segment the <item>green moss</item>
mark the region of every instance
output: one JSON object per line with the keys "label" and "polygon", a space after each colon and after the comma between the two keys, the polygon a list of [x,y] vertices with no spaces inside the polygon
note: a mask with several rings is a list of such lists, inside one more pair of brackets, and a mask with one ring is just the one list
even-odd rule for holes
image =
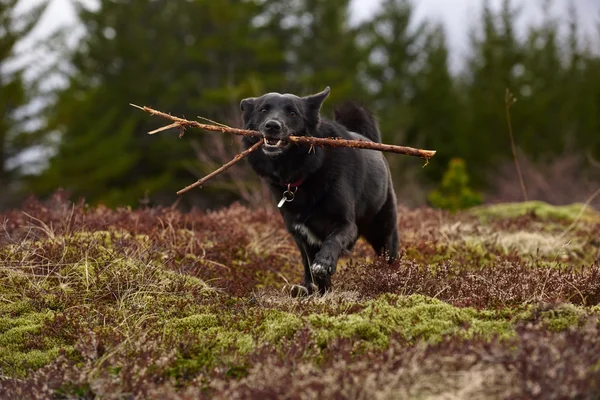
{"label": "green moss", "polygon": [[423,244],[418,241],[423,239],[416,239],[407,243],[403,249],[404,255],[407,259],[413,260],[431,270],[425,272],[435,273],[438,266],[446,261],[458,258],[463,262],[458,268],[462,269],[474,266],[478,268],[494,264],[500,254],[504,253],[501,248],[496,248],[497,244],[492,242],[493,238],[488,239],[464,234],[459,238],[453,238],[446,243],[439,244],[432,244],[427,247],[423,248]]}
{"label": "green moss", "polygon": [[168,335],[182,335],[191,333],[201,335],[207,338],[215,348],[225,348],[229,346],[235,346],[242,354],[252,350],[257,343],[278,343],[284,338],[291,338],[303,326],[303,320],[297,315],[276,310],[268,310],[263,312],[259,309],[247,308],[243,318],[237,317],[227,314],[220,317],[215,313],[207,312],[199,313],[168,321],[165,328]]}
{"label": "green moss", "polygon": [[88,383],[82,384],[74,384],[69,382],[62,385],[56,390],[55,395],[59,398],[76,398],[78,399],[91,398],[95,397],[93,391]]}
{"label": "green moss", "polygon": [[259,330],[263,332],[262,337],[265,340],[272,343],[277,343],[283,338],[291,338],[303,324],[302,320],[296,315],[275,310],[267,311],[265,320],[262,323]]}
{"label": "green moss", "polygon": [[197,338],[197,344],[204,349],[211,349],[211,351],[222,351],[232,347],[241,354],[245,354],[253,350],[255,345],[255,340],[251,334],[243,332],[236,328],[235,324],[229,322],[220,320],[216,314],[208,313],[200,313],[168,321],[165,326],[165,334],[173,338],[182,337],[189,337],[190,334]]}
{"label": "green moss", "polygon": [[165,335],[173,340],[184,340],[189,347],[181,351],[174,367],[168,373],[178,379],[187,379],[201,371],[219,364],[233,365],[236,374],[246,368],[243,363],[244,358],[260,345],[266,343],[278,344],[283,338],[291,338],[303,324],[302,319],[296,315],[275,310],[264,311],[253,307],[247,307],[242,316],[235,316],[228,313],[218,314],[217,310],[211,310],[168,321],[165,327]]}
{"label": "green moss", "polygon": [[139,234],[134,236],[125,231],[109,230],[89,231],[80,231],[72,233],[68,240],[72,242],[88,243],[92,242],[97,245],[101,245],[108,249],[112,249],[114,240],[132,239],[141,243],[144,243],[150,240],[149,236]]}
{"label": "green moss", "polygon": [[528,214],[532,214],[542,219],[556,219],[571,222],[578,218],[580,214],[583,221],[600,222],[600,213],[587,206],[582,214],[583,203],[576,203],[569,205],[559,206],[555,206],[539,201],[527,201],[529,202],[507,203],[492,205],[488,205],[476,207],[468,211],[468,213],[476,216],[485,221],[491,218],[516,218]]}
{"label": "green moss", "polygon": [[[445,336],[488,338],[498,334],[501,338],[513,336],[515,322],[532,317],[531,309],[480,310],[454,307],[442,301],[419,295],[407,296],[383,295],[376,299],[357,302],[348,300],[312,299],[308,301],[284,298],[261,302],[259,296],[235,297],[213,290],[202,280],[177,271],[177,264],[166,267],[164,259],[173,255],[157,245],[158,251],[140,253],[140,244],[149,237],[101,231],[79,233],[12,248],[6,247],[4,251],[14,265],[28,251],[37,251],[50,243],[57,243],[46,252],[61,255],[50,275],[36,274],[25,268],[0,271],[0,355],[0,374],[20,376],[53,360],[63,348],[71,352],[73,343],[64,343],[43,327],[46,320],[57,314],[47,309],[64,310],[65,319],[51,326],[65,332],[81,325],[87,328],[123,332],[129,337],[143,334],[178,352],[173,374],[177,377],[194,377],[218,367],[227,369],[227,376],[240,377],[247,373],[248,355],[269,343],[283,351],[287,339],[293,339],[305,325],[313,334],[307,346],[324,348],[337,338],[350,338],[357,348],[385,348],[393,335],[409,342],[438,342]],[[558,253],[550,245],[547,252],[539,243],[551,244],[552,232],[541,232],[538,237],[515,232],[489,232],[470,218],[461,228],[448,231],[449,241],[425,241],[415,233],[406,249],[406,257],[416,259],[423,267],[423,273],[438,275],[440,260],[455,260],[450,267],[463,270],[493,261],[502,255],[502,248],[514,249],[518,254],[551,255],[553,261]],[[525,215],[532,210],[542,217],[571,220],[577,216],[580,205],[557,207],[533,202],[477,208],[473,213],[483,218]],[[590,309],[566,305],[537,311],[535,322],[542,322],[551,330],[560,330],[579,324],[590,315]],[[280,276],[253,266],[245,246],[238,251],[240,259],[231,261],[231,266],[242,269],[248,264],[253,274],[252,281],[271,288],[280,285]],[[283,257],[277,271],[288,278],[298,273],[297,265]],[[201,260],[186,248],[177,258],[184,258],[182,265]],[[185,244],[194,239],[194,231],[177,230]],[[126,240],[125,248],[112,249],[116,239]],[[64,387],[65,393],[88,390],[84,388]],[[318,361],[319,354],[308,351],[306,357]],[[538,225],[557,227],[562,224],[538,222]],[[259,249],[261,257],[270,255],[268,249]],[[107,347],[119,345],[116,340],[106,342]],[[469,232],[465,227],[469,222],[476,228]]]}
{"label": "green moss", "polygon": [[579,325],[587,316],[586,311],[582,308],[571,304],[565,303],[566,304],[561,304],[549,310],[541,312],[541,319],[550,331],[561,331],[571,327]]}
{"label": "green moss", "polygon": [[468,308],[458,308],[441,301],[424,296],[418,295],[403,297],[392,295],[384,295],[379,298],[366,304],[366,308],[357,314],[337,316],[331,316],[316,314],[311,315],[307,318],[315,332],[317,342],[322,348],[330,340],[338,337],[353,338],[368,342],[377,347],[385,347],[388,343],[389,337],[393,332],[409,342],[420,340],[431,342],[440,341],[445,335],[458,335],[464,337],[471,337],[475,336],[488,337],[495,335],[502,337],[510,337],[513,333],[513,328],[505,313],[483,312]]}
{"label": "green moss", "polygon": [[217,339],[215,342],[216,349],[223,349],[234,348],[236,353],[239,355],[245,355],[250,353],[255,347],[255,340],[252,335],[234,330],[227,330],[212,328],[207,333],[215,333]]}
{"label": "green moss", "polygon": [[36,369],[45,365],[57,357],[61,349],[69,350],[71,348],[49,337],[44,336],[42,328],[45,319],[54,317],[52,312],[38,313],[25,313],[18,317],[14,318],[6,317],[0,318],[0,369],[11,376],[22,377],[31,369]]}
{"label": "green moss", "polygon": [[316,342],[319,347],[326,347],[328,342],[336,338],[348,338],[357,339],[369,342],[379,347],[385,346],[388,342],[389,327],[383,326],[377,321],[371,320],[362,315],[354,314],[343,316],[331,316],[319,314],[311,314],[308,318],[315,335]]}
{"label": "green moss", "polygon": [[24,332],[39,330],[41,327],[45,319],[52,316],[52,312],[40,313],[31,312],[18,317],[10,318],[12,317],[4,317],[0,318],[0,345],[5,346],[9,346],[14,344],[19,345],[22,341]]}
{"label": "green moss", "polygon": [[[34,311],[31,305],[28,301],[20,300],[8,303],[0,303],[0,317],[9,316],[14,318],[24,314]],[[5,318],[0,318],[0,332],[4,331],[2,328],[1,321]]]}
{"label": "green moss", "polygon": [[217,316],[213,314],[196,314],[169,322],[169,325],[173,328],[177,330],[187,329],[198,330],[205,330],[214,327],[218,326],[219,322]]}
{"label": "green moss", "polygon": [[[249,354],[256,348],[254,338],[249,334],[233,330],[226,329],[222,327],[212,327],[206,328],[202,327],[194,336],[185,336],[183,331],[179,331],[172,336],[171,339],[184,338],[186,349],[178,355],[177,359],[172,367],[167,369],[167,374],[179,380],[187,380],[204,370],[208,370],[219,364],[226,364],[233,354],[237,358],[242,358]],[[187,331],[188,335],[191,331]]]}
{"label": "green moss", "polygon": [[[6,371],[7,374],[14,377],[24,377],[29,371],[38,369],[48,364],[59,356],[61,349],[68,352],[72,350],[72,347],[58,346],[43,350],[36,349],[29,351],[12,351],[0,356],[0,370]],[[0,352],[2,348],[0,345]]]}

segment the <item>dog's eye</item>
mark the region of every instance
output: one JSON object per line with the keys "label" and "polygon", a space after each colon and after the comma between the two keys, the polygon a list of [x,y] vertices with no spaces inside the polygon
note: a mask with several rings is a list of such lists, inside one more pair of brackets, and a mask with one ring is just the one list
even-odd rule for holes
{"label": "dog's eye", "polygon": [[260,110],[261,113],[266,113],[267,112],[267,108],[263,108],[261,109]]}
{"label": "dog's eye", "polygon": [[289,111],[289,115],[293,117],[297,116],[297,113],[294,111]]}

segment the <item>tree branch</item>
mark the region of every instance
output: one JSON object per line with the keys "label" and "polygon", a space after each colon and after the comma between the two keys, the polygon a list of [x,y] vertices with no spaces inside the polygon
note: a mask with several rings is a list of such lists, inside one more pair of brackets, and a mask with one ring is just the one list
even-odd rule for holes
{"label": "tree branch", "polygon": [[194,188],[202,185],[209,180],[215,176],[223,172],[246,157],[252,152],[256,150],[261,147],[264,143],[263,141],[259,141],[249,148],[243,152],[237,155],[230,161],[211,173],[194,183],[178,191],[177,194],[180,195]]}
{"label": "tree branch", "polygon": [[[427,164],[429,159],[435,155],[436,151],[418,149],[410,147],[371,142],[372,141],[350,140],[335,138],[321,138],[301,136],[291,136],[286,139],[294,143],[312,146],[327,147],[344,147],[375,150],[418,157],[425,159]],[[133,104],[129,104],[132,106],[157,116],[173,121],[173,123],[148,133],[153,134],[172,128],[185,128],[192,127],[212,131],[252,137],[262,137],[261,133],[257,131],[234,128],[223,125],[213,125],[200,123],[196,121],[191,121],[173,116],[146,106],[142,107]]]}
{"label": "tree branch", "polygon": [[[286,139],[291,142],[310,146],[309,151],[313,146],[326,147],[345,147],[359,149],[365,149],[376,150],[419,157],[426,160],[426,166],[430,158],[434,156],[436,151],[417,149],[409,147],[385,144],[359,140],[349,140],[337,138],[322,138],[299,136],[291,136]],[[190,127],[212,131],[252,137],[264,137],[261,133],[257,131],[234,128],[225,125],[214,123],[214,125],[201,123],[180,118],[151,108],[146,106],[143,107],[132,104],[129,105],[157,116],[173,121],[171,124],[162,127],[149,132],[147,134],[155,134],[173,128],[179,128],[181,139],[184,129]],[[177,194],[180,195],[194,188],[202,185],[215,176],[223,172],[246,157],[252,152],[258,149],[265,143],[261,140],[243,152],[237,155],[230,161],[218,169],[194,183],[178,191]]]}

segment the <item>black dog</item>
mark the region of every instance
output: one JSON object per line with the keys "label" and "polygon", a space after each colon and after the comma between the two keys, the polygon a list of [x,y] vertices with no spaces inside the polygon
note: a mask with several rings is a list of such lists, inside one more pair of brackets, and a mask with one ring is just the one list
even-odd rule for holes
{"label": "black dog", "polygon": [[[302,286],[294,286],[291,295],[312,294],[314,282],[322,295],[331,287],[331,276],[334,272],[341,252],[351,251],[359,236],[364,236],[378,255],[387,253],[389,263],[398,256],[398,241],[396,200],[388,165],[381,152],[346,148],[313,148],[298,146],[286,140],[290,135],[326,138],[333,137],[380,142],[380,134],[375,118],[363,108],[350,103],[335,109],[335,122],[320,118],[321,105],[331,92],[328,86],[323,92],[305,97],[300,97],[290,94],[269,93],[260,97],[243,99],[240,105],[245,128],[260,131],[265,143],[261,150],[251,153],[248,158],[255,172],[267,181],[285,222],[287,229],[294,238],[301,252],[304,266],[304,281]],[[244,144],[247,149],[261,139],[244,137]]]}

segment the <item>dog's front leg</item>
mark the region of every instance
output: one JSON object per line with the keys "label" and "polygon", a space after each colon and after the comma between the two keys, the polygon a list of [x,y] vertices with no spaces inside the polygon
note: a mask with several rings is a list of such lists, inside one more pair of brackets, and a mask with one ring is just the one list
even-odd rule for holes
{"label": "dog's front leg", "polygon": [[314,288],[312,276],[310,268],[311,262],[315,257],[317,250],[318,249],[305,242],[304,238],[294,234],[293,237],[301,254],[304,271],[304,280],[302,284],[298,285],[292,285],[291,292],[292,297],[301,297],[313,294]]}
{"label": "dog's front leg", "polygon": [[311,266],[311,272],[315,282],[318,285],[320,293],[324,293],[331,285],[330,280],[330,276],[336,272],[337,262],[342,251],[351,245],[357,240],[358,230],[355,223],[346,223],[332,232],[325,240],[316,255]]}

